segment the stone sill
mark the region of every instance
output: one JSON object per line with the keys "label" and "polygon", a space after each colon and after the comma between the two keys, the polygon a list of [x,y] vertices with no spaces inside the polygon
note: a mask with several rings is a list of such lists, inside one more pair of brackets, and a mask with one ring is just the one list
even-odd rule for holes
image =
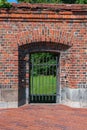
{"label": "stone sill", "polygon": [[79,102],[73,101],[66,99],[68,100],[64,100],[60,103],[63,105],[64,105],[74,108],[87,108],[87,102],[82,103],[84,102]]}
{"label": "stone sill", "polygon": [[6,102],[2,101],[4,102],[0,101],[0,108],[18,108],[18,102]]}

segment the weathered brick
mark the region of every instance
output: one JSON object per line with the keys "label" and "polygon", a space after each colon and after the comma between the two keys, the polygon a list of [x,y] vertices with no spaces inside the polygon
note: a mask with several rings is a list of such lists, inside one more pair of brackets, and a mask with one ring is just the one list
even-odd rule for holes
{"label": "weathered brick", "polygon": [[[82,85],[84,81],[86,86],[87,82],[87,79],[86,81],[87,73],[86,75],[87,69],[87,16],[87,5],[68,5],[70,6],[64,5],[51,5],[41,4],[43,5],[37,4],[33,5],[29,4],[24,4],[24,7],[22,7],[22,4],[16,4],[18,5],[13,4],[15,10],[11,9],[10,8],[9,12],[5,9],[0,9],[0,63],[0,85],[2,89],[3,85],[5,89],[5,87],[10,88],[8,87],[14,88],[25,87],[26,81],[22,82],[21,82],[22,78],[25,78],[23,79],[28,78],[28,73],[24,72],[23,70],[26,65],[27,61],[26,58],[25,58],[28,52],[41,50],[45,51],[46,50],[56,52],[60,52],[61,54],[60,64],[61,68],[60,73],[60,81],[61,87],[77,88],[80,84]],[[39,11],[39,7],[40,9],[42,11]],[[22,9],[25,8],[25,10]],[[30,9],[31,6],[31,11]]]}

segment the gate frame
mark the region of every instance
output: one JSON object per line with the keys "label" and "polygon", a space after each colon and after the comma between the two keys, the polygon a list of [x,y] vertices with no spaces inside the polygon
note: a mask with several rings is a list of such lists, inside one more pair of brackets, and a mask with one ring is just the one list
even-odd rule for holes
{"label": "gate frame", "polygon": [[[50,51],[46,50],[45,51],[41,50],[43,51],[33,51],[29,52],[29,61],[31,57],[31,54],[38,53],[46,53],[46,52],[55,54],[59,54],[58,61],[58,69],[57,67],[58,73],[58,79],[56,83],[56,102],[54,103],[58,104],[56,103],[60,104],[61,102],[61,91],[60,78],[60,65],[61,57],[60,59],[61,55],[61,53],[62,52],[58,51],[57,52],[53,50],[48,50]],[[28,98],[29,96],[28,103],[31,104],[30,99],[30,87],[31,89],[30,82],[30,74],[31,76],[30,71],[30,63],[28,60],[29,66],[29,85],[28,89],[29,93]],[[56,72],[56,74],[57,74],[57,73]],[[58,92],[59,92],[59,93],[58,94]]]}

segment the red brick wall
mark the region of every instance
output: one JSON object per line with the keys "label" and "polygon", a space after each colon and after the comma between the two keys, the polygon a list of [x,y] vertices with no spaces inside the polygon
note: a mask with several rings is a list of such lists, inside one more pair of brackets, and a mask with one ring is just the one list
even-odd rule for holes
{"label": "red brick wall", "polygon": [[41,4],[37,5],[37,4],[33,5],[27,4],[19,4],[17,5],[13,4],[14,8],[9,10],[1,9],[0,12],[0,65],[0,88],[8,88],[17,89],[19,84],[18,83],[18,78],[19,74],[18,69],[18,65],[19,61],[18,56],[18,48],[21,46],[25,47],[29,47],[25,45],[30,45],[31,43],[30,49],[35,47],[36,45],[37,47],[38,48],[43,49],[43,45],[42,48],[40,44],[44,42],[44,46],[48,46],[48,48],[61,54],[60,61],[60,83],[62,87],[79,88],[77,87],[86,86],[87,84],[87,14],[87,9],[86,11],[87,5],[46,5]]}

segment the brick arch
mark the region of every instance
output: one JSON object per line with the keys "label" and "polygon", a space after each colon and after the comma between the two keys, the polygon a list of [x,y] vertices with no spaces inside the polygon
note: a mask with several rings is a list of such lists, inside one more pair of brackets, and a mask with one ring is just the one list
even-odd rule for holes
{"label": "brick arch", "polygon": [[49,27],[46,25],[34,25],[33,28],[32,26],[30,30],[27,29],[26,31],[23,31],[16,35],[17,41],[17,42],[19,46],[22,45],[33,43],[45,42],[47,43],[49,42],[63,45],[72,46],[73,44],[73,39],[72,41],[73,37],[73,33],[72,35],[67,33],[65,30],[60,27],[55,28],[54,26],[53,29],[49,23]]}
{"label": "brick arch", "polygon": [[45,42],[40,41],[38,42],[33,42],[29,44],[28,43],[23,45],[19,46],[19,50],[28,50],[28,52],[59,52],[64,51],[70,48],[70,46],[59,43],[53,42],[49,42],[45,41]]}

